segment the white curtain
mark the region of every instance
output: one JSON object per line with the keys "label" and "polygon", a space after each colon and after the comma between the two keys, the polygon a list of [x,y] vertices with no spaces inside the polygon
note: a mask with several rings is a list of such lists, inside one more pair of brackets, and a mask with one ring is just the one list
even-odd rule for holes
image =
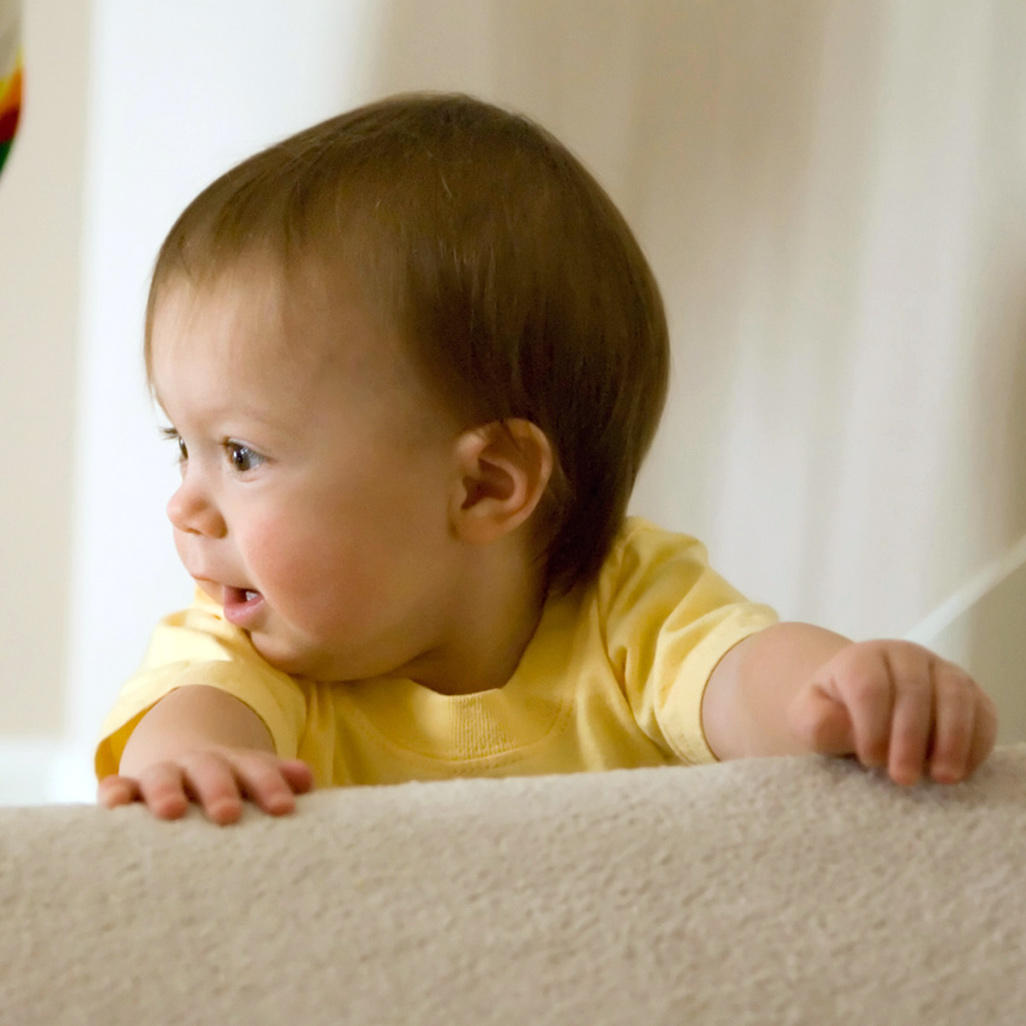
{"label": "white curtain", "polygon": [[969,665],[1002,700],[1007,737],[1026,736],[1026,476],[1026,5],[1019,0],[784,0],[521,2],[420,3],[397,0],[383,6],[370,74],[374,92],[424,86],[472,88],[542,118],[594,168],[636,228],[661,283],[671,320],[675,361],[671,404],[635,497],[634,510],[703,537],[725,573],[788,617],[814,620],[855,636],[911,634]]}

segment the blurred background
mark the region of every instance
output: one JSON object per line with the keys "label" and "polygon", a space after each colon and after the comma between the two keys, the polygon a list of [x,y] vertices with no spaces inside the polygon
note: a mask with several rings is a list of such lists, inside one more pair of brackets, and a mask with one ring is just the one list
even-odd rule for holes
{"label": "blurred background", "polygon": [[1026,8],[1020,0],[368,0],[72,0],[25,0],[20,18],[26,80],[19,131],[0,179],[0,433],[4,482],[0,518],[0,803],[92,800],[91,751],[99,724],[161,615],[190,601],[191,585],[176,561],[163,509],[177,473],[145,391],[139,347],[147,280],[158,245],[180,208],[213,177],[256,149],[315,121],[390,92],[418,89],[464,90],[532,115],[562,138],[599,177],[634,227],[665,294],[674,345],[672,398],[632,509],[705,540],[715,565],[740,588],[792,619],[807,619],[854,636],[910,636],[965,664],[1000,703],[1003,741],[1026,740]]}

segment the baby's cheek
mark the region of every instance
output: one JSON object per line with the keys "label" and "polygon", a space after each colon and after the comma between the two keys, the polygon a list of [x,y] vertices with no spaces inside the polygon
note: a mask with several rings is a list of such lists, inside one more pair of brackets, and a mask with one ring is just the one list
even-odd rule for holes
{"label": "baby's cheek", "polygon": [[255,524],[249,538],[251,549],[250,566],[270,602],[283,616],[308,633],[319,636],[330,631],[340,618],[351,619],[353,609],[364,605],[361,595],[367,595],[368,585],[359,553],[338,544],[338,540],[323,530],[300,530],[302,525],[274,520]]}
{"label": "baby's cheek", "polygon": [[254,524],[248,534],[247,542],[248,548],[247,561],[268,592],[272,587],[282,590],[300,590],[301,582],[311,583],[324,560],[314,537],[304,533],[296,533],[295,525],[279,520],[268,520]]}
{"label": "baby's cheek", "polygon": [[255,584],[267,593],[288,587],[290,583],[302,575],[307,559],[302,547],[297,544],[291,526],[282,518],[268,518],[250,521],[244,533],[240,532],[238,545],[242,550],[242,556]]}

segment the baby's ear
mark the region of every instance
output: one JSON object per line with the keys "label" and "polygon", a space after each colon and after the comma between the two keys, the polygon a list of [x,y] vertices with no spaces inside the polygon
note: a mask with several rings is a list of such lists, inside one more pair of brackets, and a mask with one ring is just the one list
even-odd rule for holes
{"label": "baby's ear", "polygon": [[456,444],[459,478],[451,501],[450,516],[459,538],[475,543],[487,542],[512,532],[529,518],[546,492],[553,470],[554,457],[551,443],[539,427],[528,420],[516,418],[493,422],[468,430],[459,437]]}

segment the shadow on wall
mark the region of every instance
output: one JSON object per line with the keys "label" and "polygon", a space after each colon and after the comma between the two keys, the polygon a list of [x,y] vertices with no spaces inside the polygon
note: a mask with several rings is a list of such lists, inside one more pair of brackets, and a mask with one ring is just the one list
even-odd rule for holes
{"label": "shadow on wall", "polygon": [[977,678],[987,686],[998,705],[1000,717],[999,741],[1003,743],[1026,742],[1026,560],[1015,571],[968,612],[965,622],[965,629],[968,639],[969,664]]}
{"label": "shadow on wall", "polygon": [[[996,700],[1000,716],[999,743],[1026,742],[1026,533],[1017,546],[995,563],[994,579],[937,638],[937,647],[967,667]],[[995,400],[988,417],[990,429],[1001,434],[1001,447],[1007,455],[1006,467],[981,467],[981,472],[1002,474],[1007,487],[1006,500],[993,511],[996,518],[1014,516],[1016,525],[1026,524],[1026,309],[1020,315],[1020,330],[1012,336],[1021,340],[1008,364],[1012,370],[1006,381],[989,383],[985,393]],[[1009,286],[1021,293],[1026,277],[1026,261],[1022,262],[1023,278]]]}
{"label": "shadow on wall", "polygon": [[[1008,575],[969,609],[966,619],[966,663],[977,677],[993,694],[1002,718],[999,739],[1003,742],[1026,742],[1026,536],[1025,532],[1017,549],[1019,555]],[[1014,372],[1004,384],[1005,415],[1000,417],[999,428],[1004,434],[1008,461],[1003,476],[1009,490],[1002,507],[1006,516],[1013,515],[1015,525],[1026,525],[1026,313],[1025,309],[1021,316]],[[1010,295],[1021,295],[1026,281],[1026,255],[1019,265],[1023,272]]]}

